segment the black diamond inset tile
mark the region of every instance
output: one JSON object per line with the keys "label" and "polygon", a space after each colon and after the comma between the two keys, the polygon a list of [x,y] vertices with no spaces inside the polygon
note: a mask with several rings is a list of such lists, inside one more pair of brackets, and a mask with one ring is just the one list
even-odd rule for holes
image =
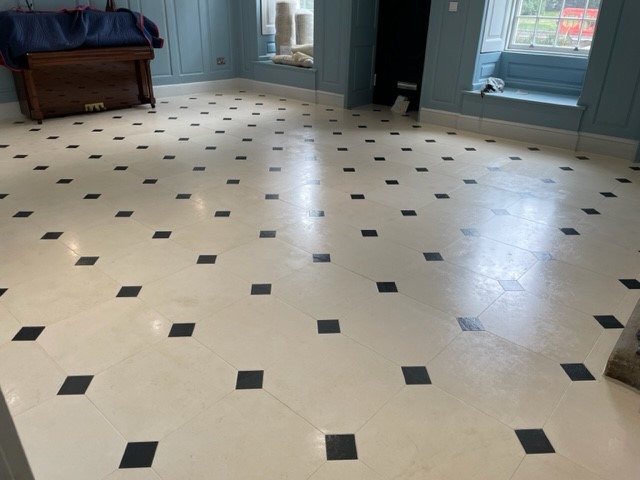
{"label": "black diamond inset tile", "polygon": [[414,169],[418,172],[427,172],[429,171],[428,168],[424,167],[417,167]]}
{"label": "black diamond inset tile", "polygon": [[28,326],[26,327],[22,327],[18,332],[13,338],[12,341],[35,341],[43,331],[46,328],[43,326]]}
{"label": "black diamond inset tile", "polygon": [[458,317],[457,320],[460,326],[463,331],[484,331],[485,329],[479,318],[475,317]]}
{"label": "black diamond inset tile", "polygon": [[165,160],[173,160],[177,157],[174,155],[166,155],[162,158]]}
{"label": "black diamond inset tile", "polygon": [[270,284],[253,284],[251,288],[251,295],[271,295],[271,291],[272,285]]}
{"label": "black diamond inset tile", "polygon": [[397,180],[385,180],[385,183],[388,185],[399,185],[399,181]]}
{"label": "black diamond inset tile", "polygon": [[236,185],[240,184],[240,180],[238,179],[228,179],[226,183],[229,185]]}
{"label": "black diamond inset tile", "polygon": [[115,216],[115,217],[122,218],[127,218],[132,216],[134,212],[132,211],[119,211]]}
{"label": "black diamond inset tile", "polygon": [[589,160],[589,157],[587,156],[580,155],[575,157],[578,159],[581,160]]}
{"label": "black diamond inset tile", "polygon": [[214,215],[216,217],[230,217],[231,213],[230,211],[216,211]]}
{"label": "black diamond inset tile", "polygon": [[325,216],[325,212],[322,210],[311,210],[313,211],[309,211],[309,216],[312,217],[323,217]]}
{"label": "black diamond inset tile", "polygon": [[119,466],[120,469],[139,468],[149,468],[152,466],[158,443],[159,442],[129,442],[127,445]]}
{"label": "black diamond inset tile", "polygon": [[439,252],[424,252],[423,254],[426,261],[442,261],[444,260],[442,256]]}
{"label": "black diamond inset tile", "polygon": [[171,328],[168,337],[192,337],[195,327],[195,323],[174,323]]}
{"label": "black diamond inset tile", "polygon": [[236,387],[237,390],[250,389],[261,389],[263,385],[264,374],[264,370],[258,370],[254,371],[239,371],[237,376]]}
{"label": "black diamond inset tile", "polygon": [[477,184],[478,182],[476,180],[472,179],[465,179],[462,181],[466,184]]}
{"label": "black diamond inset tile", "polygon": [[8,290],[7,288],[0,288],[0,297],[2,297]]}
{"label": "black diamond inset tile", "polygon": [[374,159],[376,161],[386,161],[386,157],[382,156],[375,156]]}
{"label": "black diamond inset tile", "polygon": [[409,152],[413,151],[412,148],[408,147],[403,147],[400,149],[404,152]]}
{"label": "black diamond inset tile", "polygon": [[522,158],[518,156],[510,156],[509,158],[512,160],[516,161],[521,160],[522,160]]}
{"label": "black diamond inset tile", "polygon": [[571,364],[561,364],[561,366],[572,381],[591,381],[596,380],[584,364],[580,363],[573,363]]}
{"label": "black diamond inset tile", "polygon": [[337,334],[341,332],[339,322],[339,320],[335,319],[329,320],[318,320],[317,324],[318,334]]}
{"label": "black diamond inset tile", "polygon": [[100,257],[94,256],[87,256],[83,257],[80,257],[76,263],[75,265],[78,266],[91,266],[95,265],[99,258]]}
{"label": "black diamond inset tile", "polygon": [[540,148],[536,147],[528,147],[528,150],[533,151],[540,151]]}
{"label": "black diamond inset tile", "polygon": [[264,231],[260,231],[259,238],[276,238],[276,231],[274,230],[262,230]]}
{"label": "black diamond inset tile", "polygon": [[555,453],[554,449],[543,430],[541,429],[522,429],[518,430],[514,430],[526,454],[540,454]]}
{"label": "black diamond inset tile", "polygon": [[172,233],[171,231],[156,231],[153,236],[152,238],[155,239],[169,239]]}
{"label": "black diamond inset tile", "polygon": [[556,183],[553,179],[549,178],[542,178],[541,180],[543,183],[552,184]]}
{"label": "black diamond inset tile", "polygon": [[480,234],[478,230],[473,228],[465,228],[460,230],[465,236],[480,236]]}
{"label": "black diamond inset tile", "polygon": [[438,199],[448,199],[451,197],[447,194],[439,193],[434,196]]}
{"label": "black diamond inset tile", "polygon": [[18,211],[17,213],[12,216],[15,218],[26,218],[30,216],[35,212],[31,211]]}
{"label": "black diamond inset tile", "polygon": [[266,194],[265,196],[265,200],[278,200],[279,198],[279,194]]}
{"label": "black diamond inset tile", "polygon": [[191,198],[191,194],[185,193],[181,193],[183,194],[177,194],[176,199],[182,199],[184,200],[189,199]]}
{"label": "black diamond inset tile", "polygon": [[377,288],[379,293],[397,293],[398,291],[397,286],[395,282],[377,282]]}
{"label": "black diamond inset tile", "polygon": [[426,367],[422,366],[403,366],[402,369],[406,385],[424,385],[431,384],[431,381],[427,371]]}
{"label": "black diamond inset tile", "polygon": [[217,255],[200,255],[197,260],[197,264],[215,264],[217,259]]}
{"label": "black diamond inset tile", "polygon": [[603,328],[608,329],[621,329],[625,327],[615,316],[611,315],[594,315],[595,320],[598,321]]}
{"label": "black diamond inset tile", "polygon": [[476,151],[476,149],[472,147],[466,147],[465,150],[468,151]]}
{"label": "black diamond inset tile", "polygon": [[417,214],[415,210],[401,210],[402,215],[405,216],[417,216]]}
{"label": "black diamond inset tile", "polygon": [[157,184],[158,180],[159,179],[145,179],[143,182],[143,184]]}
{"label": "black diamond inset tile", "polygon": [[100,198],[101,194],[88,194],[83,197],[85,199],[91,200],[95,200]]}
{"label": "black diamond inset tile", "polygon": [[41,165],[34,167],[33,171],[34,170],[39,171],[43,171],[49,168],[49,166]]}
{"label": "black diamond inset tile", "polygon": [[361,200],[365,199],[365,195],[363,194],[351,194],[351,199],[356,200]]}
{"label": "black diamond inset tile", "polygon": [[361,230],[361,233],[363,237],[378,237],[378,234],[376,230]]}
{"label": "black diamond inset tile", "polygon": [[81,395],[85,394],[90,384],[94,377],[91,375],[87,376],[68,376],[59,390],[57,395]]}
{"label": "black diamond inset tile", "polygon": [[570,167],[566,167],[567,166],[563,167],[559,167],[561,170],[566,171],[573,171],[574,169]]}
{"label": "black diamond inset tile", "polygon": [[55,240],[60,238],[63,234],[63,232],[47,232],[40,238],[43,240]]}
{"label": "black diamond inset tile", "polygon": [[142,288],[142,286],[122,286],[117,295],[117,297],[126,298],[128,298],[137,297],[140,292]]}
{"label": "black diamond inset tile", "polygon": [[0,199],[2,199],[6,198],[9,194],[4,193],[0,193]]}
{"label": "black diamond inset tile", "polygon": [[631,289],[635,290],[640,289],[640,282],[636,279],[619,279],[619,280],[623,285],[629,289]]}
{"label": "black diamond inset tile", "polygon": [[573,228],[561,228],[560,230],[566,235],[570,236],[571,235],[580,235],[580,233],[576,230]]}
{"label": "black diamond inset tile", "polygon": [[282,168],[280,167],[270,167],[269,170],[269,172],[281,172],[282,170]]}
{"label": "black diamond inset tile", "polygon": [[632,183],[631,180],[630,180],[626,178],[616,178],[617,181],[621,183]]}
{"label": "black diamond inset tile", "polygon": [[351,434],[341,434],[339,435],[325,435],[326,451],[327,460],[331,461],[348,460],[357,460],[358,458],[356,444],[355,435]]}
{"label": "black diamond inset tile", "polygon": [[441,157],[443,161],[454,161],[454,158],[450,156],[445,156]]}
{"label": "black diamond inset tile", "polygon": [[117,166],[113,169],[116,171],[126,171],[128,168],[128,166]]}
{"label": "black diamond inset tile", "polygon": [[331,262],[330,254],[314,254],[312,255],[313,263],[327,263]]}
{"label": "black diamond inset tile", "polygon": [[60,184],[69,184],[73,182],[73,179],[63,178],[65,179],[60,179],[55,183]]}
{"label": "black diamond inset tile", "polygon": [[600,212],[593,208],[584,208],[586,209],[581,209],[588,215],[600,215]]}
{"label": "black diamond inset tile", "polygon": [[606,198],[618,198],[616,197],[618,196],[611,192],[600,192],[600,194]]}
{"label": "black diamond inset tile", "polygon": [[355,168],[351,167],[347,167],[343,168],[343,171],[346,172],[351,173],[356,171]]}

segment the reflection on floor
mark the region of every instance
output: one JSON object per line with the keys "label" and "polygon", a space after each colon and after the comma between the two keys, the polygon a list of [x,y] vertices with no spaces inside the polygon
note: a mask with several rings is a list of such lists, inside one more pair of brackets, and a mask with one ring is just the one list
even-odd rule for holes
{"label": "reflection on floor", "polygon": [[605,361],[640,295],[640,168],[626,161],[451,131],[371,107],[349,111],[247,92],[228,91],[165,99],[154,112],[142,108],[44,121],[44,125],[4,122],[0,130],[0,383],[38,480],[59,479],[487,479],[636,479],[640,466],[640,395],[602,377]]}

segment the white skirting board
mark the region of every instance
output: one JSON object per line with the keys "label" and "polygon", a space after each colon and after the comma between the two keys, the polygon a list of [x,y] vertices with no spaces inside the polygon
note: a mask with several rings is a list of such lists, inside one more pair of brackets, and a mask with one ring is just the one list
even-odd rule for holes
{"label": "white skirting board", "polygon": [[[273,84],[240,78],[229,79],[201,82],[167,85],[154,85],[154,92],[156,99],[182,95],[213,92],[232,89],[241,89],[299,100],[306,102],[342,108],[344,103],[344,96],[329,92],[317,91],[282,85]],[[18,102],[0,103],[0,120],[15,119],[23,118]]]}
{"label": "white skirting board", "polygon": [[640,156],[640,142],[629,139],[599,135],[589,133],[557,129],[533,125],[523,124],[493,119],[467,116],[451,112],[422,108],[420,112],[420,122],[449,127],[476,133],[487,134],[530,143],[547,145],[582,152],[587,152],[621,158],[633,161]]}
{"label": "white skirting board", "polygon": [[336,107],[342,107],[344,103],[344,96],[339,94],[312,90],[240,78],[229,79],[203,82],[169,85],[154,86],[154,93],[157,98],[167,97],[188,94],[211,92],[218,90],[233,89],[243,89],[254,92],[258,92],[299,100],[306,102]]}

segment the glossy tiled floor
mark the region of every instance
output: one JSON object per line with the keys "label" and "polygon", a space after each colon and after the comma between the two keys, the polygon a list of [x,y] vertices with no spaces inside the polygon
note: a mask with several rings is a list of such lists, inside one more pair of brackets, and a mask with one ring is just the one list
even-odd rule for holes
{"label": "glossy tiled floor", "polygon": [[42,124],[4,122],[0,129],[0,382],[38,480],[329,479],[637,480],[640,467],[640,395],[602,378],[605,361],[640,294],[640,170],[626,161],[450,131],[373,108],[345,111],[252,93],[230,92],[165,99],[154,112],[144,108],[51,120]]}

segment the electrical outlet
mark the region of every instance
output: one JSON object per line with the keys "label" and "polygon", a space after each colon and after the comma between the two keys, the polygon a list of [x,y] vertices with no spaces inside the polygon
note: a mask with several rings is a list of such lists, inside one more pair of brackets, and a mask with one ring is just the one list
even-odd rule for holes
{"label": "electrical outlet", "polygon": [[225,57],[217,57],[216,61],[217,65],[224,65],[226,64],[226,60]]}
{"label": "electrical outlet", "polygon": [[449,3],[449,12],[457,12],[458,10],[458,2],[456,1],[452,1],[450,2]]}

